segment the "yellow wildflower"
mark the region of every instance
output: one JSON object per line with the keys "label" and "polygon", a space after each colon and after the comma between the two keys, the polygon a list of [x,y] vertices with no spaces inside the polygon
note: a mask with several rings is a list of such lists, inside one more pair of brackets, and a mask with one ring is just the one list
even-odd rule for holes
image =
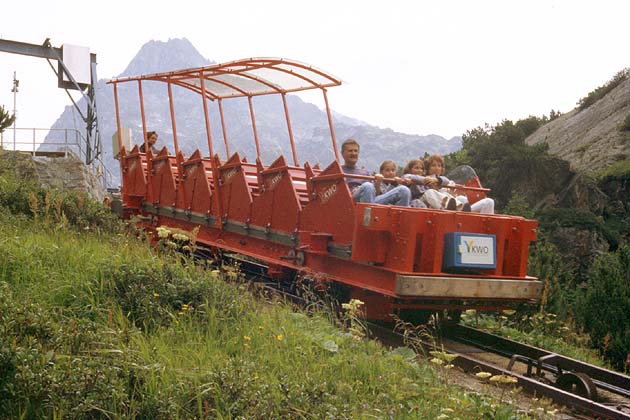
{"label": "yellow wildflower", "polygon": [[509,383],[516,383],[517,379],[511,376],[503,375],[495,375],[490,378],[491,383],[492,382],[496,382],[508,384]]}
{"label": "yellow wildflower", "polygon": [[283,335],[281,334],[277,335],[276,337],[278,341],[282,341],[283,339]]}
{"label": "yellow wildflower", "polygon": [[154,298],[155,296],[156,298],[160,296],[160,294],[156,292],[154,292],[153,294]]}
{"label": "yellow wildflower", "polygon": [[173,239],[181,241],[189,241],[190,239],[189,237],[183,234],[179,233],[175,233],[174,235],[173,233]]}
{"label": "yellow wildflower", "polygon": [[170,235],[171,231],[166,228],[162,226],[156,228],[157,233],[159,238],[165,239],[166,238]]}

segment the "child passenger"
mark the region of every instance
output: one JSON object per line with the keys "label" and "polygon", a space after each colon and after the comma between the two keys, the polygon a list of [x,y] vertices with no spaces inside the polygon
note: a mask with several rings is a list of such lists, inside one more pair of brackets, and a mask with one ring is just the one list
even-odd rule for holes
{"label": "child passenger", "polygon": [[[379,169],[379,173],[375,175],[374,181],[361,184],[353,194],[353,199],[358,202],[366,203],[385,204],[391,204],[401,206],[409,206],[410,202],[411,194],[410,190],[404,185],[396,185],[405,183],[404,180],[395,176],[397,167],[395,162],[390,160],[384,160]],[[383,178],[393,178],[397,184],[383,182]]]}
{"label": "child passenger", "polygon": [[[436,193],[443,193],[448,195],[446,207],[455,207],[456,210],[470,211],[478,213],[490,214],[494,214],[494,199],[487,197],[482,199],[470,205],[466,196],[460,195],[454,198],[450,195],[446,189],[444,189]],[[429,174],[437,177],[440,181],[440,186],[445,185],[454,184],[453,182],[443,175],[445,167],[443,158],[439,155],[433,155],[428,157],[425,163],[425,167]],[[437,202],[442,203],[445,203],[443,196],[436,197],[434,193],[430,193],[429,196],[434,204],[438,200],[443,200]],[[422,197],[427,197],[427,193]]]}
{"label": "child passenger", "polygon": [[411,192],[411,199],[410,206],[418,208],[427,208],[427,206],[421,199],[426,190],[437,183],[437,179],[430,177],[424,177],[424,161],[420,159],[413,159],[408,161],[403,171],[403,178],[409,181],[408,187]]}
{"label": "child passenger", "polygon": [[454,182],[443,175],[444,171],[444,161],[441,155],[430,155],[425,161],[425,168],[429,177],[433,177],[436,181],[433,188],[429,189],[423,194],[422,199],[428,207],[436,209],[443,209],[463,211],[471,211],[471,207],[468,203],[467,198],[463,196],[453,197],[446,188],[436,189],[448,185],[454,185]]}

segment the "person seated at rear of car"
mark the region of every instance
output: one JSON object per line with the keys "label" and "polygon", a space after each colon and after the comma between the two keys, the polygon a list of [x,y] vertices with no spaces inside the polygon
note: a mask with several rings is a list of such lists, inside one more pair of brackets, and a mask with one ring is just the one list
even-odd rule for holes
{"label": "person seated at rear of car", "polygon": [[[160,152],[159,151],[155,145],[155,142],[156,144],[158,138],[158,134],[154,131],[150,131],[146,132],[147,140],[146,144],[148,144],[151,151],[154,156],[158,154]],[[139,151],[142,153],[146,153],[145,143],[144,143],[140,146]]]}
{"label": "person seated at rear of car", "polygon": [[[486,214],[493,214],[495,202],[492,198],[487,197],[480,200],[471,205],[468,202],[468,198],[464,195],[459,195],[453,199],[455,199],[455,206],[457,210],[469,211]],[[425,162],[425,169],[432,175],[434,175],[440,179],[440,185],[453,185],[454,183],[446,177],[442,175],[445,169],[443,158],[439,155],[431,155]],[[447,205],[454,206],[450,200],[453,197],[445,189],[441,191],[446,192],[449,196]],[[435,202],[436,198],[434,197],[431,199]],[[442,200],[441,196],[438,200]]]}
{"label": "person seated at rear of car", "polygon": [[[395,176],[397,168],[395,161],[386,160],[381,164],[378,175],[377,173],[373,182],[365,182],[359,187],[353,195],[353,199],[358,202],[366,203],[385,204],[389,204],[401,206],[410,206],[411,192],[407,186],[402,184],[410,183],[409,181]],[[394,181],[384,181],[384,178],[392,179]]]}
{"label": "person seated at rear of car", "polygon": [[422,196],[422,200],[429,208],[438,209],[456,210],[461,211],[471,211],[471,206],[466,202],[459,200],[452,196],[447,188],[441,188],[455,183],[443,175],[444,171],[444,161],[441,155],[430,155],[425,161],[425,169],[428,177],[435,179],[435,182],[425,192]]}
{"label": "person seated at rear of car", "polygon": [[430,186],[437,183],[437,179],[433,177],[428,177],[424,176],[424,161],[420,159],[413,159],[408,161],[404,169],[402,178],[409,181],[408,187],[411,193],[410,207],[427,208],[427,205],[422,201],[421,197]]}

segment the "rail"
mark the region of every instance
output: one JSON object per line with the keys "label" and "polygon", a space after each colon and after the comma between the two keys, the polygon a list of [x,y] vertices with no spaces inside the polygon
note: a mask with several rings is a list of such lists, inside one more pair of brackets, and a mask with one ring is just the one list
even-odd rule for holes
{"label": "rail", "polygon": [[[445,188],[457,190],[482,191],[480,192],[490,192],[491,190],[487,188],[479,187],[474,187],[456,184],[450,184],[448,185],[441,185],[440,188]],[[372,175],[362,175],[358,174],[344,173],[343,177],[347,179],[360,179],[365,180],[372,181],[376,179],[376,177]],[[398,183],[398,180],[395,178],[382,178],[382,181],[389,183]],[[330,178],[325,177],[320,177],[321,180],[325,180]]]}

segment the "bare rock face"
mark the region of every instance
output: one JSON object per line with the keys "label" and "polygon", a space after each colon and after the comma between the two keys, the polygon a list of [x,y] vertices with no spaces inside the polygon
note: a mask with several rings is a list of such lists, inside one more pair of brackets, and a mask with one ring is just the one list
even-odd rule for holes
{"label": "bare rock face", "polygon": [[591,265],[597,256],[609,251],[609,242],[596,230],[581,229],[573,227],[560,227],[553,231],[551,238],[552,242],[556,245],[563,256],[563,260],[571,269],[580,271]]}
{"label": "bare rock face", "polygon": [[52,188],[63,191],[85,192],[93,199],[100,202],[104,199],[106,191],[104,187],[99,183],[98,179],[82,161],[75,154],[68,154],[68,156],[63,158],[47,158],[37,157],[33,159],[34,161],[40,184],[44,187]]}
{"label": "bare rock face", "polygon": [[569,182],[566,188],[557,195],[557,202],[561,207],[570,208],[575,208],[588,210],[597,215],[602,215],[604,209],[608,202],[608,198],[606,194],[600,190],[596,182],[591,178],[581,173],[577,173]]}
{"label": "bare rock face", "polygon": [[32,157],[28,154],[4,151],[0,155],[0,171],[13,171],[20,179],[29,180],[36,180],[42,187],[65,191],[83,192],[96,201],[102,201],[106,195],[106,190],[92,171],[75,155],[70,153],[67,157]]}
{"label": "bare rock face", "polygon": [[627,135],[619,131],[618,127],[630,113],[630,78],[621,83],[602,98],[584,110],[575,109],[553,120],[541,127],[526,139],[526,143],[532,145],[540,143],[548,143],[551,154],[570,162],[573,170],[580,171],[596,171],[603,169],[616,162],[630,158],[630,142]]}

